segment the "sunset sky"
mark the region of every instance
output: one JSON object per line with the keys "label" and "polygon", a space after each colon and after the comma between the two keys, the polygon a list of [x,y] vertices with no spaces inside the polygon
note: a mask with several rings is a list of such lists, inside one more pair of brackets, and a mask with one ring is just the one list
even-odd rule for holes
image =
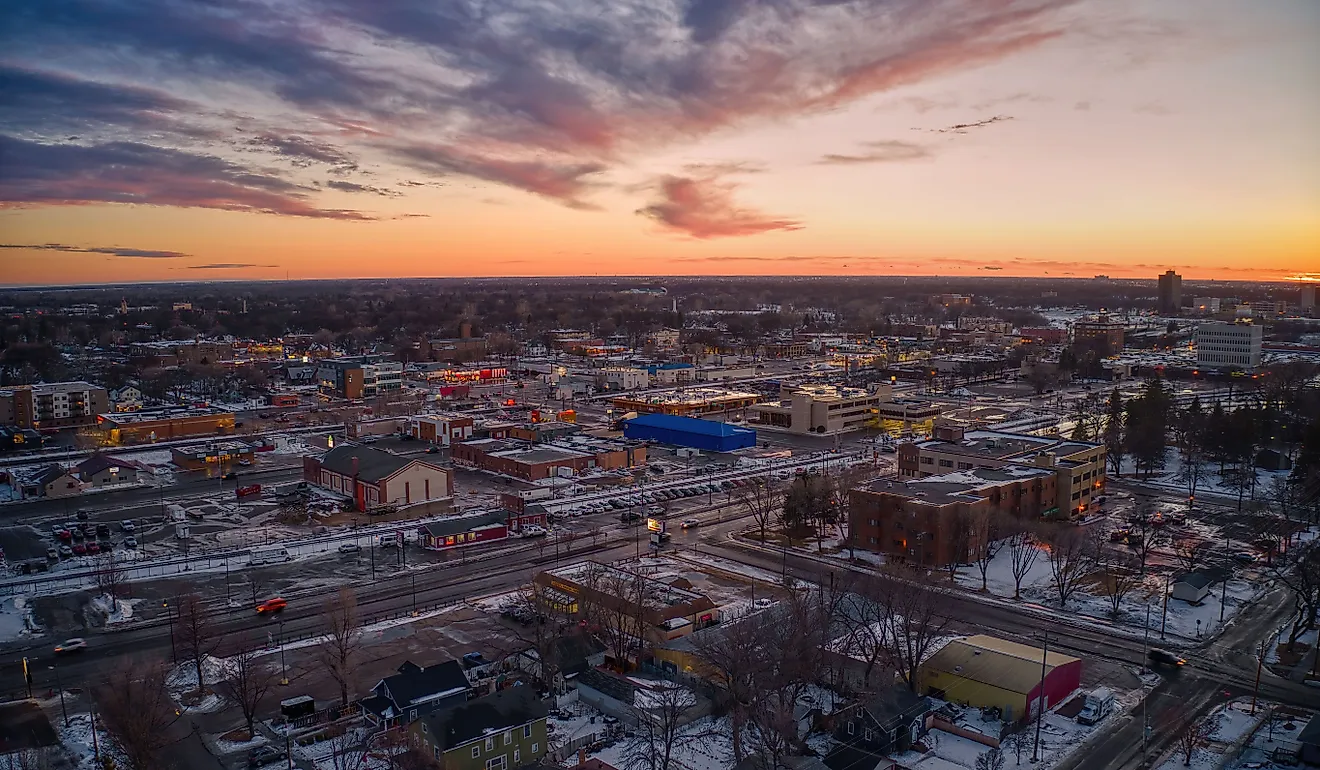
{"label": "sunset sky", "polygon": [[1173,268],[1189,278],[1278,279],[1320,274],[1320,3],[1310,0],[158,0],[6,0],[0,30],[0,284],[381,276],[754,274],[1147,276]]}

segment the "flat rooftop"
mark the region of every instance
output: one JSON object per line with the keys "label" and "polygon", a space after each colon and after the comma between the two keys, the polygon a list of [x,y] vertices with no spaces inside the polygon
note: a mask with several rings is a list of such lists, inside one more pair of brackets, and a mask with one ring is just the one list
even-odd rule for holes
{"label": "flat rooftop", "polygon": [[939,505],[955,502],[975,502],[983,498],[976,491],[1008,482],[1051,477],[1053,473],[1052,469],[1021,466],[1011,466],[1003,468],[983,468],[937,475],[900,482],[883,478],[873,480],[863,487],[875,493],[886,493]]}
{"label": "flat rooftop", "polygon": [[615,402],[643,403],[655,405],[695,405],[709,403],[717,403],[721,401],[749,399],[760,400],[762,396],[756,393],[710,388],[689,388],[685,390],[635,396],[623,396],[615,398]]}
{"label": "flat rooftop", "polygon": [[98,415],[98,421],[123,425],[159,421],[191,418],[233,416],[233,412],[212,407],[146,409],[133,412],[117,413]]}
{"label": "flat rooftop", "polygon": [[588,585],[594,581],[632,581],[640,578],[643,582],[645,595],[644,603],[649,607],[662,608],[701,600],[710,601],[704,594],[674,586],[648,576],[593,561],[586,561],[545,571],[549,575],[571,581],[580,585]]}
{"label": "flat rooftop", "polygon": [[968,431],[961,441],[955,442],[936,439],[919,442],[918,447],[950,454],[1007,459],[1029,454],[1048,451],[1061,456],[1077,453],[1100,447],[1100,445],[998,431]]}

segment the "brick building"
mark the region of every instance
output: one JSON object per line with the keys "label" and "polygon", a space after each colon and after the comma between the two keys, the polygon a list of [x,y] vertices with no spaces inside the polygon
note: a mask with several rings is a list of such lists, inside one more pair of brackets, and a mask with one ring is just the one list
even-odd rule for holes
{"label": "brick building", "polygon": [[319,486],[351,497],[359,510],[365,511],[384,505],[402,505],[453,498],[453,474],[447,469],[419,458],[406,457],[365,446],[349,444],[337,447],[319,458],[304,457],[304,480]]}
{"label": "brick building", "polygon": [[17,386],[0,390],[0,420],[23,429],[52,429],[81,427],[95,424],[97,415],[110,409],[107,389],[82,381],[67,382]]}
{"label": "brick building", "polygon": [[452,444],[451,457],[455,464],[531,481],[574,474],[593,469],[609,470],[644,465],[646,461],[646,449],[645,445],[583,437],[571,438],[537,444],[512,438],[479,439]]}
{"label": "brick building", "polygon": [[227,435],[233,432],[235,425],[235,413],[207,407],[190,408],[170,407],[161,407],[126,413],[101,414],[96,417],[97,428],[102,431],[105,442],[111,445],[137,444],[209,435]]}

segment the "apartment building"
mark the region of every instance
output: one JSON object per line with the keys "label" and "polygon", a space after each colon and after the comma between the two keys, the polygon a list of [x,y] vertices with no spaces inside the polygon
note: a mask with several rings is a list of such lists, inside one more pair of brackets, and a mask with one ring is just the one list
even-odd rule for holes
{"label": "apartment building", "polygon": [[967,562],[981,545],[976,539],[986,534],[969,525],[978,517],[998,514],[1032,520],[1053,511],[1057,505],[1056,476],[1051,468],[1011,467],[1003,468],[981,468],[904,481],[878,479],[850,491],[850,531],[854,534],[854,547],[885,554],[893,560],[934,567]]}
{"label": "apartment building", "polygon": [[74,381],[13,387],[0,391],[0,414],[7,424],[15,425],[21,429],[52,429],[82,427],[94,424],[98,414],[109,410],[109,398],[107,389],[82,381]]}
{"label": "apartment building", "polygon": [[1197,365],[1209,368],[1252,368],[1260,366],[1262,353],[1263,327],[1249,323],[1209,323],[1198,326],[1196,334]]}
{"label": "apartment building", "polygon": [[1104,493],[1106,452],[1101,444],[989,430],[966,431],[960,426],[936,426],[932,440],[904,444],[898,448],[898,473],[900,479],[918,479],[960,471],[1024,468],[1047,469],[1055,475],[1056,504],[1041,511],[1039,515],[1074,518],[1093,508],[1095,498]]}
{"label": "apartment building", "polygon": [[1080,320],[1074,326],[1074,342],[1077,346],[1091,349],[1102,357],[1117,355],[1124,349],[1124,324],[1111,321],[1104,315],[1095,318]]}
{"label": "apartment building", "polygon": [[780,399],[776,401],[753,405],[749,409],[756,425],[783,429],[798,434],[832,434],[858,430],[877,421],[877,409],[890,398],[892,387],[888,384],[882,384],[873,392],[864,389],[826,385],[781,386]]}
{"label": "apartment building", "polygon": [[317,373],[318,392],[322,397],[352,400],[370,398],[397,391],[402,389],[403,366],[400,362],[384,360],[368,356],[350,358],[326,359],[319,362]]}

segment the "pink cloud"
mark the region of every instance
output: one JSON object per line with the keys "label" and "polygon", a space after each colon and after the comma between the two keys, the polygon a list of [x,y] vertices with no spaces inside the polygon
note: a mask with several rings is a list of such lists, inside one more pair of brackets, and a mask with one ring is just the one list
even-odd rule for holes
{"label": "pink cloud", "polygon": [[737,185],[721,181],[716,177],[697,178],[674,176],[665,176],[659,182],[660,200],[639,210],[638,214],[651,218],[667,229],[700,239],[755,235],[776,230],[789,231],[801,229],[802,224],[794,220],[771,216],[755,210],[738,207],[733,198]]}

